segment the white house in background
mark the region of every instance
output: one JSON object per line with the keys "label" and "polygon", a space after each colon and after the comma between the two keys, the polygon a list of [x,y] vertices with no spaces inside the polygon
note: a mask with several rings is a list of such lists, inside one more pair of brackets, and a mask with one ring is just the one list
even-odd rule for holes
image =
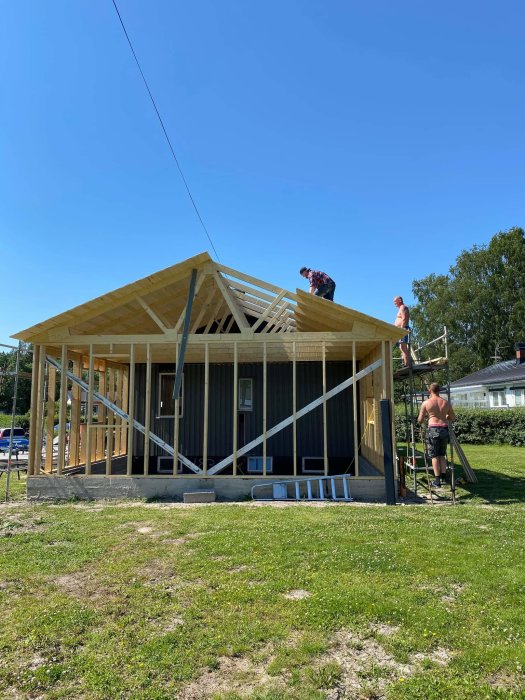
{"label": "white house in background", "polygon": [[450,388],[451,399],[455,407],[476,408],[508,408],[525,406],[525,343],[518,343],[516,347],[516,358],[495,364],[451,383]]}

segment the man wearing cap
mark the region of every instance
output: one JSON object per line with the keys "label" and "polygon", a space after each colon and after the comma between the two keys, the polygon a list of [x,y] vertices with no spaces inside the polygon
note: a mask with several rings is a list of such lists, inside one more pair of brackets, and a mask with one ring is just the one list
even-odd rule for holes
{"label": "man wearing cap", "polygon": [[301,275],[309,280],[310,288],[308,293],[333,301],[336,284],[326,273],[305,267],[303,267],[299,270]]}

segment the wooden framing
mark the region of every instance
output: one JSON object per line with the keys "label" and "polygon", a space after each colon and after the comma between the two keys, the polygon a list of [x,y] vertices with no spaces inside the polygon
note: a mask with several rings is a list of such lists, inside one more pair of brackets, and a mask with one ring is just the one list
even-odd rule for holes
{"label": "wooden framing", "polygon": [[[35,369],[32,381],[29,475],[40,473],[40,439],[46,411],[47,448],[44,464],[46,473],[63,474],[69,467],[84,469],[84,475],[133,475],[133,462],[141,459],[140,477],[150,477],[150,456],[163,450],[173,457],[173,476],[178,477],[178,463],[184,464],[184,477],[215,477],[231,466],[232,476],[247,476],[238,461],[260,444],[264,462],[261,473],[253,478],[277,478],[267,470],[267,460],[276,441],[269,438],[291,424],[292,445],[287,447],[288,473],[298,477],[303,450],[297,422],[316,406],[322,406],[322,425],[315,428],[321,435],[317,450],[322,455],[324,475],[331,475],[333,437],[330,398],[346,388],[351,396],[346,417],[350,434],[348,464],[355,462],[355,474],[359,479],[360,457],[380,470],[382,456],[381,427],[376,415],[380,400],[394,396],[390,356],[394,342],[401,337],[403,330],[336,303],[331,303],[298,289],[295,293],[215,262],[205,252],[43,322],[13,337],[35,344]],[[192,406],[184,404],[184,417],[179,421],[180,399],[175,395],[175,416],[167,431],[169,444],[159,437],[154,399],[158,364],[175,362],[181,372],[186,363],[203,364],[202,394],[204,400],[198,454],[189,458],[180,450],[186,416],[190,421]],[[239,376],[242,363],[257,363],[262,377],[257,423],[261,430],[259,437],[239,446]],[[217,425],[214,366],[228,363],[233,379],[233,406],[224,417],[232,436],[231,455],[226,457],[210,454],[217,442],[210,431]],[[288,363],[292,381],[283,400],[291,409],[290,417],[272,426],[273,363]],[[320,398],[298,409],[304,362],[319,363],[322,387]],[[60,377],[58,457],[53,456],[56,368],[50,364],[45,385],[46,355],[61,361],[61,367],[72,366],[72,373]],[[351,376],[333,390],[330,364],[343,361],[351,365]],[[180,330],[187,320],[186,359],[179,361]],[[68,460],[66,456],[68,382],[72,385]],[[187,292],[192,271],[196,272],[194,303],[190,309]],[[98,407],[98,424],[92,423],[95,403]],[[86,407],[85,424],[81,417],[81,405]],[[144,412],[143,426],[136,420]]]}

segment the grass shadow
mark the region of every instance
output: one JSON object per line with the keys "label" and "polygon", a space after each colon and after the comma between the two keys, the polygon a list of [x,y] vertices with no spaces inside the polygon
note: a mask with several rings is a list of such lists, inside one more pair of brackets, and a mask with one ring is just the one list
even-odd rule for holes
{"label": "grass shadow", "polygon": [[[478,479],[478,483],[468,483],[460,485],[462,492],[460,496],[460,502],[466,502],[472,500],[481,500],[491,504],[507,505],[512,504],[525,503],[525,477],[512,476],[503,472],[492,470],[476,468],[475,473]],[[458,476],[463,472],[460,467],[456,467]]]}

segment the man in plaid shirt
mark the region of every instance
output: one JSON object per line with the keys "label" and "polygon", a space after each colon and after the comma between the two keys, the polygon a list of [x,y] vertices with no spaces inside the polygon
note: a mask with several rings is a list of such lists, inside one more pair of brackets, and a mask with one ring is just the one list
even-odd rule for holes
{"label": "man in plaid shirt", "polygon": [[300,274],[309,280],[310,287],[309,291],[310,293],[327,299],[333,301],[336,284],[326,273],[305,267],[300,268]]}

